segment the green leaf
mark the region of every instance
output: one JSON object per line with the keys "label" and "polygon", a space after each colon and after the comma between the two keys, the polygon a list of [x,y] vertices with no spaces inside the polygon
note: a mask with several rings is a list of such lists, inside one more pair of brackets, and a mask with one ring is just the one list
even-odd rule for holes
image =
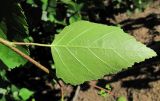
{"label": "green leaf", "polygon": [[12,93],[14,99],[17,101],[20,101],[22,99],[18,96],[18,92],[16,90],[14,93],[13,91],[13,95]]}
{"label": "green leaf", "polygon": [[124,32],[121,28],[112,26],[108,26],[100,24],[93,23],[85,21],[78,21],[64,28],[64,29],[60,34],[56,36],[54,41],[53,41],[51,49],[55,64],[56,70],[56,75],[60,78],[61,78],[67,83],[69,83],[75,85],[81,84],[86,81],[95,80],[103,77],[103,75],[116,73],[122,70],[132,66],[134,63],[138,63],[154,56],[156,56],[156,54],[153,50],[138,42],[131,36]]}
{"label": "green leaf", "polygon": [[[26,59],[25,59],[15,52],[6,46],[1,44],[0,42],[0,61],[1,59],[3,63],[8,67],[12,69],[12,68],[19,67],[17,66],[23,65],[27,62]],[[5,40],[7,38],[5,34],[3,33],[1,29],[0,30],[0,37],[4,38]],[[29,54],[27,50],[22,47],[16,47],[18,48],[26,54]]]}
{"label": "green leaf", "polygon": [[104,97],[108,96],[108,92],[107,94],[104,90],[100,90],[98,94],[103,97]]}
{"label": "green leaf", "polygon": [[37,7],[37,5],[34,0],[26,0],[26,3],[31,5],[33,7]]}
{"label": "green leaf", "polygon": [[19,96],[24,100],[26,101],[28,99],[33,95],[33,92],[25,88],[22,88],[19,92]]}
{"label": "green leaf", "polygon": [[49,0],[41,0],[41,1],[43,5],[42,6],[42,10],[46,10],[47,9],[48,1]]}
{"label": "green leaf", "polygon": [[76,4],[78,3],[71,1],[73,0],[60,0],[65,4],[67,4],[65,5],[69,8],[67,10],[70,12],[75,13],[80,11],[83,5],[84,4]]}
{"label": "green leaf", "polygon": [[17,92],[19,91],[19,87],[18,89],[15,85],[11,85],[11,89],[10,89],[12,93]]}
{"label": "green leaf", "polygon": [[0,94],[5,95],[7,92],[7,90],[3,88],[0,88]]}
{"label": "green leaf", "polygon": [[26,3],[30,4],[34,4],[34,0],[26,0]]}
{"label": "green leaf", "polygon": [[6,70],[2,69],[4,68],[4,66],[0,60],[0,79],[3,80],[8,81],[6,74]]}
{"label": "green leaf", "polygon": [[112,89],[110,85],[108,84],[106,84],[105,87],[107,90],[111,90]]}
{"label": "green leaf", "polygon": [[15,100],[20,101],[21,100],[18,94],[19,90],[20,89],[15,86],[16,85],[11,85],[11,88],[10,86],[9,91],[11,91],[12,95]]}
{"label": "green leaf", "polygon": [[69,23],[72,24],[73,23],[81,20],[81,15],[80,14],[76,14],[72,16],[71,16],[69,20]]}
{"label": "green leaf", "polygon": [[118,97],[116,101],[127,101],[126,97],[123,96],[119,96],[121,97]]}
{"label": "green leaf", "polygon": [[43,10],[41,19],[45,21],[49,21],[53,22],[57,19],[55,17],[56,15],[56,9],[57,1],[55,0],[48,0],[50,1],[46,0],[41,0],[42,2],[42,10]]}
{"label": "green leaf", "polygon": [[8,29],[7,30],[7,37],[8,35],[10,39],[13,40],[19,41],[23,41],[24,38],[28,37],[28,33],[29,33],[28,29],[28,25],[26,21],[26,18],[23,11],[21,7],[18,3],[14,3],[12,4],[11,5],[10,12],[8,12],[4,18],[6,20],[4,20],[6,24]]}
{"label": "green leaf", "polygon": [[[0,37],[7,40],[12,41],[19,41],[21,42],[25,40],[26,41],[28,41],[28,24],[27,24],[25,16],[22,9],[21,8],[19,4],[14,2],[12,3],[8,1],[6,1],[7,6],[10,6],[7,8],[1,8],[0,13],[4,13],[2,11],[4,10],[8,12],[6,12],[1,16],[0,17],[1,18],[0,23]],[[21,66],[19,65],[24,65],[27,61],[22,57],[16,53],[15,52],[4,45],[0,44],[0,60],[8,67],[12,69],[13,68]],[[29,55],[28,47],[26,47],[18,46],[17,48],[19,49],[27,55]]]}

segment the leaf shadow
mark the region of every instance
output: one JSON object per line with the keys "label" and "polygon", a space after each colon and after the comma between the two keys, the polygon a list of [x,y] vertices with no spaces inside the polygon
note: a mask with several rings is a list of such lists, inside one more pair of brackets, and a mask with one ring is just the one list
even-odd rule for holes
{"label": "leaf shadow", "polygon": [[144,17],[141,17],[137,19],[130,18],[120,22],[119,24],[123,26],[120,27],[126,31],[130,31],[143,27],[147,28],[152,31],[153,31],[153,34],[159,34],[155,29],[154,27],[158,25],[160,25],[160,14],[152,13]]}
{"label": "leaf shadow", "polygon": [[34,95],[36,100],[39,101],[45,101],[47,97],[47,101],[54,101],[52,100],[57,101],[59,101],[61,97],[59,94],[60,94],[60,90],[49,90],[51,91],[43,92],[38,92]]}
{"label": "leaf shadow", "polygon": [[7,88],[8,85],[10,85],[9,81],[7,80],[5,76],[6,74],[5,70],[6,71],[8,69],[6,65],[0,60],[0,88]]}
{"label": "leaf shadow", "polygon": [[[110,0],[104,0],[106,1],[100,0],[94,0],[96,1],[90,0],[81,0],[83,1],[82,4],[85,1],[82,11],[82,15],[85,16],[87,15],[89,20],[89,21],[103,23],[103,24],[112,25],[116,25],[109,20],[110,19],[111,19],[115,20],[115,16],[113,15],[118,15],[119,13],[123,13],[127,11],[128,10],[132,11],[133,9],[129,6],[133,4],[132,1],[128,1],[128,0],[123,1],[123,3],[119,3],[119,2],[115,0],[116,1]],[[119,7],[116,6],[119,5]]]}

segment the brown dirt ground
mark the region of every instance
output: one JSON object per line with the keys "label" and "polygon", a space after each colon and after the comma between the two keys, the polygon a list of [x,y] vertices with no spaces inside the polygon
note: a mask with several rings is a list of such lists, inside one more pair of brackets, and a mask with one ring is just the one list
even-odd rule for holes
{"label": "brown dirt ground", "polygon": [[[98,90],[94,88],[90,87],[89,89],[84,90],[80,90],[76,101],[116,101],[116,98],[120,96],[125,96],[128,100],[129,101],[160,101],[160,58],[159,56],[154,58],[153,58],[141,63],[137,64],[135,64],[132,69],[131,67],[129,70],[123,71],[122,72],[115,75],[103,77],[105,78],[99,81],[100,84],[101,82],[101,87],[102,85],[107,83],[111,85],[112,87],[112,92],[115,96],[110,95],[105,97],[102,97],[98,95]],[[143,12],[131,14],[132,15],[127,15],[126,13],[122,14],[115,15],[115,19],[110,19],[111,22],[118,24],[120,24],[124,30],[132,35],[139,41],[154,49],[157,53],[158,55],[160,52],[160,46],[158,42],[156,41],[160,41],[160,2],[157,2],[146,8]],[[83,84],[82,87],[83,89]],[[70,91],[72,90],[67,90]]]}

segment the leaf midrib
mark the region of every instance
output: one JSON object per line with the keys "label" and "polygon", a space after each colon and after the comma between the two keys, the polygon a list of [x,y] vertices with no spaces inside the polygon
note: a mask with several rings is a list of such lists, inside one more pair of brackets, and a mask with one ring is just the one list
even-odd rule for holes
{"label": "leaf midrib", "polygon": [[[84,46],[77,46],[63,45],[53,45],[50,47],[58,48],[56,47],[67,48],[84,48],[89,49],[87,48],[92,49],[101,49],[114,50],[118,50],[118,52],[120,48],[106,48],[108,47],[104,48],[102,47],[98,47]],[[135,50],[131,49],[128,49],[130,48],[124,49],[123,47],[123,50],[130,51],[135,51],[140,52],[144,50],[139,49],[141,50],[133,49]],[[141,47],[140,46],[140,48],[141,48]]]}

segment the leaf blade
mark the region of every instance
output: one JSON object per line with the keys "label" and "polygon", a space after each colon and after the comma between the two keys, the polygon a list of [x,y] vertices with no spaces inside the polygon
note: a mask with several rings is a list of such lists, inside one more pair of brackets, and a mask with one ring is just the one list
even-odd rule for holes
{"label": "leaf blade", "polygon": [[[154,56],[157,56],[155,52],[139,42],[136,41],[133,37],[129,35],[124,32],[120,28],[111,26],[107,26],[100,24],[92,23],[85,21],[79,21],[68,26],[58,35],[56,37],[52,44],[51,50],[55,63],[57,76],[62,79],[67,83],[69,83],[75,85],[80,84],[86,81],[98,79],[102,77],[106,74],[112,74],[118,72],[123,69],[129,67],[131,67],[134,63],[143,61]],[[61,66],[62,60],[65,65],[65,70],[62,65]],[[61,62],[57,56],[58,54],[61,58]],[[65,73],[65,75],[62,74]]]}
{"label": "leaf blade", "polygon": [[[8,12],[6,12],[0,17],[2,18],[0,22],[0,37],[6,40],[13,41],[19,41],[21,42],[25,40],[28,41],[28,25],[23,11],[19,3],[15,2],[12,3],[7,1],[6,2],[5,4],[2,4],[0,13],[4,13],[1,11],[6,11],[6,8]],[[14,69],[12,68],[18,67],[25,64],[28,61],[21,56],[6,46],[0,43],[0,60],[10,69]],[[29,51],[28,47],[24,46],[18,46],[15,48],[17,48],[27,55],[29,55]],[[9,6],[5,6],[3,9],[3,5],[4,5],[6,4]]]}

